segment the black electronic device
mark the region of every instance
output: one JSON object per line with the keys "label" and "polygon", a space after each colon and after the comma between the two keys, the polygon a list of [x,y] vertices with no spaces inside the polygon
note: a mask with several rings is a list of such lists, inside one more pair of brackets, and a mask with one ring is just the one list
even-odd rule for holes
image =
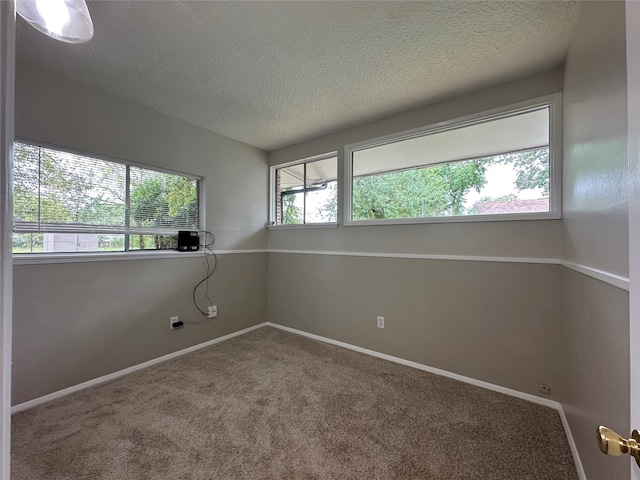
{"label": "black electronic device", "polygon": [[198,251],[200,242],[199,241],[199,233],[196,231],[178,231],[178,251]]}

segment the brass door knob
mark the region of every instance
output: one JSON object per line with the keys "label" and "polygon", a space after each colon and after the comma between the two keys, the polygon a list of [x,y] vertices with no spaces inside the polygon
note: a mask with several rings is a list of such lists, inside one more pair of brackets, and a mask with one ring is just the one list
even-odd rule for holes
{"label": "brass door knob", "polygon": [[635,458],[638,465],[640,466],[640,434],[637,430],[633,430],[631,439],[625,439],[612,430],[601,425],[597,430],[597,438],[599,447],[602,452],[608,455],[617,456],[629,454]]}

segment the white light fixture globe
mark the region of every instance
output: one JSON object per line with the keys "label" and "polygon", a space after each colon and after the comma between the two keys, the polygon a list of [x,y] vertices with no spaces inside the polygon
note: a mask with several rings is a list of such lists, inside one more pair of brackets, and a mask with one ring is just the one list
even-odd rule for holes
{"label": "white light fixture globe", "polygon": [[39,31],[57,40],[69,43],[85,43],[93,37],[94,28],[85,0],[16,0],[16,12],[29,23]]}

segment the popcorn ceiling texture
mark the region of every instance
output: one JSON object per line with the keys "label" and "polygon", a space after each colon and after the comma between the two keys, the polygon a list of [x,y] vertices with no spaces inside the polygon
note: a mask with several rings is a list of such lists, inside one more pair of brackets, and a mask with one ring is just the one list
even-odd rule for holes
{"label": "popcorn ceiling texture", "polygon": [[94,40],[85,45],[70,45],[52,41],[19,20],[17,51],[18,59],[33,62],[90,85],[190,123],[263,149],[271,150],[396,113],[471,90],[494,85],[555,67],[563,62],[578,7],[577,1],[449,1],[409,2],[279,2],[93,1],[88,4],[96,29]]}

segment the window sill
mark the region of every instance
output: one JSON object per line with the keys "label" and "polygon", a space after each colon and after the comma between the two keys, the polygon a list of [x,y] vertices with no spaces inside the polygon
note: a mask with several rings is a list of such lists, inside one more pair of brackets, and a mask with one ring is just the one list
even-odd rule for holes
{"label": "window sill", "polygon": [[500,222],[505,221],[523,221],[550,220],[561,219],[561,214],[553,212],[544,212],[540,213],[516,214],[482,215],[475,215],[455,217],[436,217],[414,218],[387,219],[369,220],[353,220],[347,221],[343,224],[348,227],[355,226],[390,225],[423,224],[462,223]]}
{"label": "window sill", "polygon": [[269,229],[279,230],[300,229],[326,228],[335,228],[339,226],[339,223],[335,222],[328,222],[326,223],[314,223],[306,224],[284,225],[267,225],[268,230]]}
{"label": "window sill", "polygon": [[145,260],[150,259],[163,259],[193,257],[204,256],[205,252],[203,249],[196,252],[182,252],[173,251],[116,252],[92,253],[52,253],[30,254],[13,254],[13,265],[26,265],[49,264],[72,263],[83,263],[101,261]]}

